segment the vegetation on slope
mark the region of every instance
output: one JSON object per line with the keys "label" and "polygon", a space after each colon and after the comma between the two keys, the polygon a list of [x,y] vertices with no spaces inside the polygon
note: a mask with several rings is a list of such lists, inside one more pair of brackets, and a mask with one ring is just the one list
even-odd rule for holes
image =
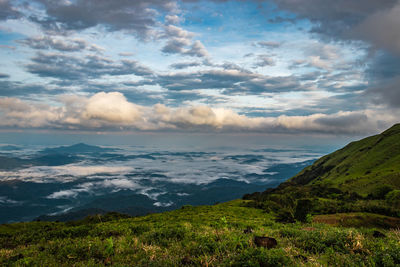
{"label": "vegetation on slope", "polygon": [[[335,227],[311,222],[307,223],[283,224],[275,222],[273,216],[258,209],[246,207],[247,201],[236,200],[231,202],[210,206],[185,206],[175,211],[141,217],[125,218],[117,214],[90,217],[82,221],[66,223],[56,222],[35,222],[0,225],[0,266],[95,266],[104,265],[127,266],[244,266],[318,266],[322,265],[339,266],[394,266],[400,263],[400,231],[379,229],[380,237],[374,237],[374,229],[362,229]],[[270,249],[256,246],[253,241],[255,236],[267,236],[275,238],[278,242],[277,247]],[[253,233],[245,233],[244,229],[253,229]]]}
{"label": "vegetation on slope", "polygon": [[378,135],[372,136],[350,144],[343,148],[318,160],[312,165],[304,169],[297,175],[273,189],[269,189],[264,192],[244,195],[244,199],[253,201],[248,204],[276,214],[278,220],[284,222],[305,221],[308,216],[326,214],[357,212],[366,212],[400,218],[400,123]]}
{"label": "vegetation on slope", "polygon": [[335,152],[321,158],[312,165],[306,168],[284,184],[315,185],[319,184],[339,188],[343,191],[354,192],[365,196],[372,193],[379,186],[384,184],[396,189],[400,189],[400,124],[397,124],[380,134],[363,139],[349,144],[343,148]]}

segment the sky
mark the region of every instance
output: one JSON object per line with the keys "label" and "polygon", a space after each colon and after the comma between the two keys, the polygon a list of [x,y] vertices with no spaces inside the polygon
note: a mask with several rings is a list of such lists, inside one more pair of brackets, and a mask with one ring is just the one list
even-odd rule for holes
{"label": "sky", "polygon": [[313,0],[239,0],[235,1],[159,0],[12,0],[0,0],[0,132],[8,133],[25,131],[75,133],[153,133],[224,134],[228,133],[290,135],[306,134],[331,135],[365,135],[382,131],[400,120],[400,0],[339,0],[335,1]]}

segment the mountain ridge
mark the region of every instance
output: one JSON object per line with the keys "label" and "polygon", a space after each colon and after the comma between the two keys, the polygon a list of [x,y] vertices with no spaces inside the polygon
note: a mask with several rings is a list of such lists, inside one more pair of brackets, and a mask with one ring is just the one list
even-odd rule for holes
{"label": "mountain ridge", "polygon": [[332,187],[336,187],[349,192],[356,192],[362,195],[367,195],[373,191],[375,187],[383,183],[400,190],[400,124],[395,124],[390,128],[379,134],[375,135],[356,141],[350,143],[344,147],[315,161],[315,163],[305,168],[299,173],[282,184],[277,188],[282,188],[291,185],[328,185]]}

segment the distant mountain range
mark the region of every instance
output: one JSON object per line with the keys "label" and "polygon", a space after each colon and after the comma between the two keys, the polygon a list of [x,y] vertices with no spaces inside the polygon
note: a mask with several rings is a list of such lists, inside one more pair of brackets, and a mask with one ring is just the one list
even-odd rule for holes
{"label": "distant mountain range", "polygon": [[80,143],[69,146],[63,146],[52,148],[46,148],[39,153],[44,154],[68,154],[87,153],[104,153],[109,152],[116,151],[119,149],[113,148],[105,148],[97,146],[88,145],[83,143]]}

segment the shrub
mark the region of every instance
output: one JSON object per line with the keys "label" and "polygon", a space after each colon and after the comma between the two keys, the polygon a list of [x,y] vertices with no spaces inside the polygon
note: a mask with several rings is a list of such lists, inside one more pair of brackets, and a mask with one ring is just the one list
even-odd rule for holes
{"label": "shrub", "polygon": [[377,187],[369,194],[369,196],[370,198],[375,199],[384,199],[386,195],[387,194],[394,189],[389,185],[382,185]]}
{"label": "shrub", "polygon": [[294,216],[295,219],[301,222],[306,222],[307,216],[311,211],[313,206],[313,201],[310,199],[300,199],[298,200],[297,201]]}
{"label": "shrub", "polygon": [[264,266],[269,267],[269,266],[273,267],[278,266],[289,266],[293,265],[292,260],[288,257],[283,249],[274,249],[268,250],[264,248],[250,248],[245,250],[241,253],[234,259],[234,263],[228,264],[231,266]]}
{"label": "shrub", "polygon": [[276,216],[276,220],[277,222],[288,223],[294,223],[295,221],[293,213],[290,209],[286,208],[284,208],[277,212]]}
{"label": "shrub", "polygon": [[396,208],[400,208],[400,190],[394,190],[386,194],[385,198],[388,205],[392,205],[391,206]]}

